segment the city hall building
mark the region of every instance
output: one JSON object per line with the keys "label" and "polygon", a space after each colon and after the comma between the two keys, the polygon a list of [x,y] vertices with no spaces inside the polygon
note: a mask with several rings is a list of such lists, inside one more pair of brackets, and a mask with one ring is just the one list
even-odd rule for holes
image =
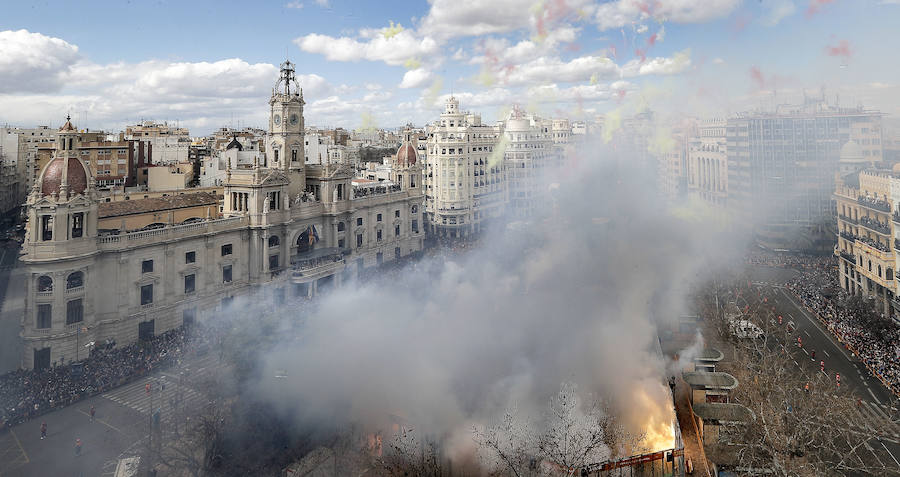
{"label": "city hall building", "polygon": [[[291,62],[285,62],[271,97],[266,149],[249,165],[228,165],[219,212],[187,197],[176,201],[131,200],[127,204],[105,201],[98,190],[97,181],[78,153],[81,136],[69,120],[58,132],[54,157],[42,170],[27,199],[27,231],[21,260],[26,268],[25,312],[22,320],[23,368],[41,368],[75,361],[87,356],[91,342],[99,344],[112,340],[121,345],[158,334],[192,321],[210,318],[237,296],[261,292],[262,288],[275,301],[307,298],[356,276],[362,269],[422,251],[424,238],[422,169],[408,135],[391,165],[391,179],[381,186],[353,189],[353,166],[340,162],[304,164],[304,99]],[[98,227],[99,220],[124,208],[160,217],[154,227],[131,231],[124,220],[118,230]],[[153,210],[158,203],[169,204],[165,210]],[[186,210],[204,210],[188,218]],[[172,193],[192,195],[189,190]]]}

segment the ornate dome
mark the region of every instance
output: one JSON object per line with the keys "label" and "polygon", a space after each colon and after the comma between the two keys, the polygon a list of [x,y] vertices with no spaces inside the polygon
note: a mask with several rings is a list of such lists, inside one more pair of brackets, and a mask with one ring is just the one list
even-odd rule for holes
{"label": "ornate dome", "polygon": [[56,192],[58,192],[63,180],[63,175],[66,174],[66,180],[71,195],[83,194],[87,187],[88,183],[87,173],[84,166],[80,160],[76,158],[56,158],[47,164],[41,176],[41,191],[43,195],[51,195]]}
{"label": "ornate dome", "polygon": [[850,140],[843,145],[840,151],[840,162],[865,162],[862,149],[855,141]]}
{"label": "ornate dome", "polygon": [[417,154],[416,150],[411,143],[407,142],[400,146],[396,154],[396,160],[398,165],[403,166],[412,166],[416,164],[417,158]]}

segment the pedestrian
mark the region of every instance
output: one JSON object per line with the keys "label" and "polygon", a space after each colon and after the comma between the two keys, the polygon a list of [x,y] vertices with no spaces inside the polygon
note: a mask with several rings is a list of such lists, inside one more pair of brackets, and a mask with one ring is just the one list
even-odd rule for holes
{"label": "pedestrian", "polygon": [[811,350],[811,357],[814,361],[816,354],[815,350]]}
{"label": "pedestrian", "polygon": [[810,388],[809,382],[807,382],[804,387],[805,392],[809,394]]}
{"label": "pedestrian", "polygon": [[93,422],[95,418],[95,409],[94,405],[91,405],[90,410],[90,418],[91,422]]}
{"label": "pedestrian", "polygon": [[47,432],[47,426],[46,422],[42,422],[41,426],[40,427],[41,436],[40,438],[41,440],[45,439]]}
{"label": "pedestrian", "polygon": [[75,454],[76,456],[80,456],[82,447],[82,443],[80,439],[76,439],[75,446]]}

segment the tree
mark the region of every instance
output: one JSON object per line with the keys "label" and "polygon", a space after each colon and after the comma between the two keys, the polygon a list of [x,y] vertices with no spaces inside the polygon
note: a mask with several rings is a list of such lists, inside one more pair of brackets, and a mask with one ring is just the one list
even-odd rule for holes
{"label": "tree", "polygon": [[[719,364],[718,369],[732,374],[740,384],[731,394],[729,401],[747,406],[755,416],[752,422],[723,424],[718,444],[706,446],[708,455],[719,463],[730,462],[740,467],[762,469],[783,476],[852,475],[862,474],[879,475],[896,474],[896,469],[875,452],[871,444],[873,437],[886,431],[880,423],[876,429],[864,430],[855,425],[858,418],[854,407],[860,404],[846,387],[838,388],[834,378],[819,371],[816,367],[805,369],[796,363],[792,354],[798,349],[783,327],[773,327],[771,309],[763,305],[749,308],[743,317],[766,329],[765,339],[736,339],[729,333],[723,335],[715,320],[708,321],[707,336],[734,343],[734,357],[732,361]],[[745,294],[757,299],[755,292]]]}
{"label": "tree", "polygon": [[508,410],[496,426],[474,430],[474,438],[481,452],[482,461],[493,475],[510,475],[518,477],[538,475],[574,475],[582,469],[608,460],[617,456],[614,450],[630,453],[641,452],[640,444],[645,435],[629,433],[620,422],[616,420],[607,402],[589,396],[584,402],[580,402],[575,384],[563,382],[559,391],[550,401],[546,413],[538,426],[533,425],[528,417],[520,416],[515,408]]}

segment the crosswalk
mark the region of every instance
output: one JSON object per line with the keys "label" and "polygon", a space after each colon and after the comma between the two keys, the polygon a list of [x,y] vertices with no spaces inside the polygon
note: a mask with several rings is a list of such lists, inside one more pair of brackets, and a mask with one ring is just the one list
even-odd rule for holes
{"label": "crosswalk", "polygon": [[141,414],[146,416],[149,424],[154,412],[158,410],[160,426],[163,431],[170,429],[198,409],[206,400],[202,393],[193,387],[190,378],[220,367],[217,357],[209,353],[202,357],[178,368],[139,379],[101,395],[104,398],[132,409]]}
{"label": "crosswalk", "polygon": [[900,442],[900,421],[896,410],[884,405],[862,400],[855,405],[850,407],[852,416],[846,416],[849,422],[835,423],[839,425],[844,425],[851,429],[896,442]]}

